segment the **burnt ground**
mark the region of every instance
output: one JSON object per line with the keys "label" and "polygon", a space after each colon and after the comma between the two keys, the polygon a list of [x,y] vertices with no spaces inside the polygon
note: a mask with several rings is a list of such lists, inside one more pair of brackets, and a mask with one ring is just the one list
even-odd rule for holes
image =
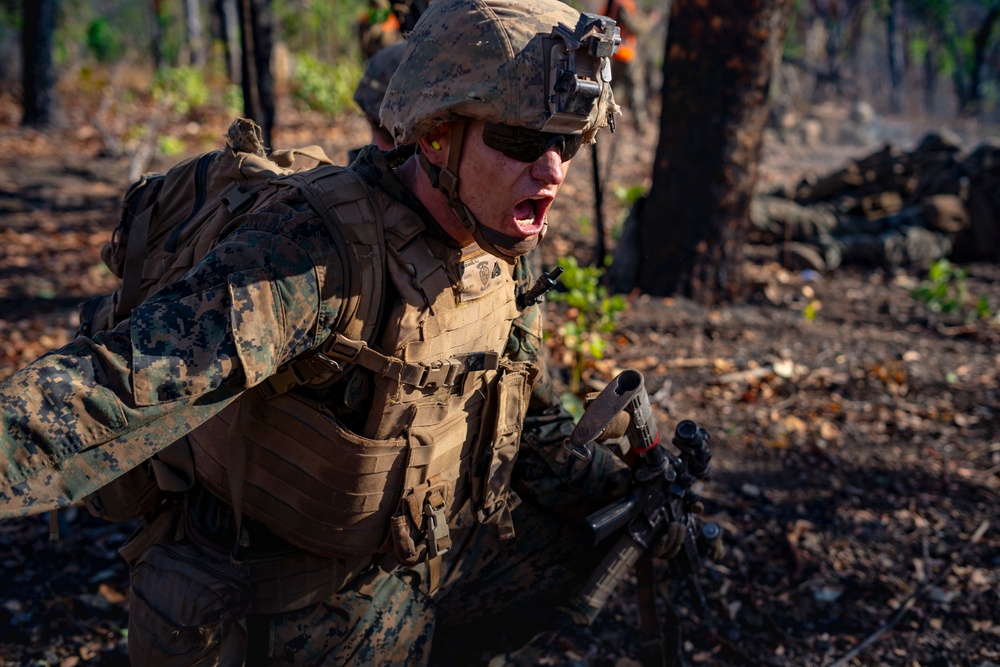
{"label": "burnt ground", "polygon": [[[684,588],[663,584],[683,617],[685,661],[689,664],[822,666],[857,665],[992,667],[1000,663],[1000,522],[996,507],[1000,488],[999,369],[1000,365],[1000,266],[972,265],[964,282],[969,293],[989,299],[993,318],[966,322],[962,314],[938,314],[910,295],[924,273],[847,268],[821,276],[786,271],[773,261],[774,249],[754,249],[745,269],[753,294],[745,305],[708,309],[681,299],[632,295],[606,358],[591,365],[588,378],[597,387],[628,367],[642,372],[664,431],[683,418],[695,419],[712,433],[714,476],[700,486],[706,517],[724,526],[727,546],[723,559],[706,564],[700,576],[708,607],[700,610]],[[104,156],[105,141],[81,115],[74,128],[40,134],[15,128],[5,106],[0,121],[0,377],[69,339],[79,299],[114,288],[114,280],[100,266],[99,250],[116,219],[117,201],[127,182],[128,159]],[[51,543],[43,517],[0,522],[0,665],[124,665],[129,577],[115,551],[134,526],[99,522],[82,512],[65,522],[63,540]],[[538,665],[637,666],[639,628],[632,580],[628,580],[590,631],[569,632],[543,649]],[[579,217],[591,215],[590,170],[582,163],[569,177],[542,252],[547,263],[569,252],[586,261],[594,240]],[[807,170],[831,170],[849,156],[866,154],[866,146],[790,146],[767,144],[761,173],[764,184],[795,181]],[[639,133],[622,123],[605,185],[647,184],[655,131]],[[338,160],[364,129],[356,117],[324,127],[316,118],[298,118],[275,133],[276,146],[319,142]],[[216,147],[227,119],[178,126],[192,152]],[[922,128],[900,122],[884,124],[885,137],[911,149]],[[608,218],[617,222],[623,210],[609,193]],[[553,305],[549,326],[554,331],[565,312]],[[160,169],[178,158],[161,158],[151,166]]]}

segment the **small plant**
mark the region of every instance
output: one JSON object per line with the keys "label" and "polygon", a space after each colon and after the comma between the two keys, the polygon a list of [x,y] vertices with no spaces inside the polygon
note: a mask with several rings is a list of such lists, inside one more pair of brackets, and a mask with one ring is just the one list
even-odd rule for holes
{"label": "small plant", "polygon": [[353,106],[353,92],[361,76],[360,66],[349,59],[342,59],[333,65],[328,64],[301,53],[297,57],[292,84],[292,96],[302,107],[333,116],[341,113]]}
{"label": "small plant", "polygon": [[803,310],[803,318],[808,322],[813,322],[815,319],[822,306],[821,302],[817,299],[813,298],[806,305]]}
{"label": "small plant", "polygon": [[639,184],[627,187],[620,185],[614,186],[614,194],[616,199],[621,206],[627,209],[631,208],[638,200],[646,194],[647,190],[647,186]]}
{"label": "small plant", "polygon": [[240,114],[244,108],[243,93],[241,87],[235,84],[230,84],[226,86],[223,96],[223,103],[227,110]]}
{"label": "small plant", "polygon": [[582,389],[583,373],[589,359],[603,359],[607,344],[606,335],[613,332],[620,314],[625,310],[626,303],[622,295],[609,295],[607,289],[601,282],[606,269],[599,267],[581,267],[574,256],[558,259],[558,264],[564,269],[560,279],[565,291],[550,292],[547,298],[552,301],[565,303],[568,307],[567,320],[557,331],[573,357],[569,387],[571,393],[578,395]]}
{"label": "small plant", "polygon": [[969,292],[966,281],[967,273],[963,268],[953,265],[948,259],[939,259],[933,263],[928,272],[928,278],[920,283],[911,293],[913,298],[924,303],[931,312],[947,314],[964,312],[966,322],[970,322],[978,318],[987,319],[991,316],[988,300],[984,294],[977,298]]}
{"label": "small plant", "polygon": [[185,115],[190,112],[205,107],[211,99],[211,92],[206,84],[202,71],[193,67],[178,67],[176,68],[163,68],[157,72],[156,78],[153,89],[153,95],[155,99],[166,102],[166,107],[174,113],[181,115]]}
{"label": "small plant", "polygon": [[183,140],[177,137],[166,135],[159,138],[158,143],[160,152],[167,156],[176,156],[180,155],[184,152],[185,146]]}
{"label": "small plant", "polygon": [[97,18],[90,23],[87,28],[86,39],[87,50],[101,63],[108,63],[120,58],[125,49],[124,41],[118,32],[112,26],[107,19]]}

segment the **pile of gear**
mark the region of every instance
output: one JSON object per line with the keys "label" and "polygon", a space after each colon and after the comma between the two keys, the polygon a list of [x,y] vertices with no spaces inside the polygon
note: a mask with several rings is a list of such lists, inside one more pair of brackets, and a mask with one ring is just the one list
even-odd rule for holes
{"label": "pile of gear", "polygon": [[958,262],[1000,261],[1000,142],[985,142],[963,157],[959,139],[947,132],[927,134],[910,153],[889,145],[821,178],[805,178],[789,191],[779,190],[756,197],[750,207],[751,244],[782,244],[779,260],[791,269],[831,270],[845,264],[880,266],[926,268],[942,257]]}

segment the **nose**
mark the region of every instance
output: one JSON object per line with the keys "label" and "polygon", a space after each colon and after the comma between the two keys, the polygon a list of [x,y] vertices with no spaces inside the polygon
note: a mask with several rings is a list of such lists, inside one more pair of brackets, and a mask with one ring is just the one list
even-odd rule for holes
{"label": "nose", "polygon": [[532,177],[544,183],[554,185],[559,185],[564,181],[568,162],[563,163],[560,153],[557,146],[552,146],[547,150],[537,159],[532,163],[531,172]]}

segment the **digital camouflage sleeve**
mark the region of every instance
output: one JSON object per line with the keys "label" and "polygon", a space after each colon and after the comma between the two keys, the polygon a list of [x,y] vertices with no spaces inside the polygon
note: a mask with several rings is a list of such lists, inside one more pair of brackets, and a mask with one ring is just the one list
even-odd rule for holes
{"label": "digital camouflage sleeve", "polygon": [[[154,294],[113,330],[78,339],[46,355],[0,383],[0,518],[42,512],[75,503],[204,422],[248,389],[270,375],[282,363],[321,344],[336,325],[343,283],[339,255],[321,221],[281,198],[253,215],[183,278]],[[572,496],[607,497],[627,487],[628,472],[616,458],[599,449],[590,463],[568,454],[561,444],[573,429],[573,419],[561,405],[545,364],[540,308],[532,305],[514,324],[506,353],[515,359],[533,361],[540,369],[525,424],[520,471],[533,493],[561,504],[556,487]],[[524,261],[518,263],[521,289],[531,282]]]}
{"label": "digital camouflage sleeve", "polygon": [[315,346],[330,334],[340,303],[338,288],[343,284],[334,245],[321,222],[280,200],[253,215],[185,277],[150,297],[115,329],[79,339],[47,354],[0,383],[1,426],[0,431],[0,517],[39,513],[76,502],[166,446],[225,407],[242,392],[263,380],[281,363]]}

